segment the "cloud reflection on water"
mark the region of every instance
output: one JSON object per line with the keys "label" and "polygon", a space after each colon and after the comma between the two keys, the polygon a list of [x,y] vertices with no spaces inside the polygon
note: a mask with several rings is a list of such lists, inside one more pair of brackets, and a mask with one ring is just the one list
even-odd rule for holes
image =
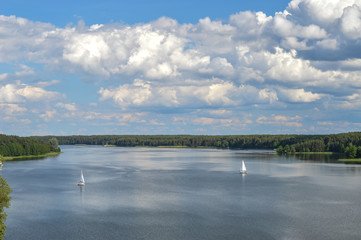
{"label": "cloud reflection on water", "polygon": [[[258,234],[258,228],[264,230],[266,235],[278,239],[285,237],[310,236],[295,226],[302,224],[308,232],[321,222],[338,227],[333,215],[359,220],[361,210],[357,208],[356,201],[360,197],[359,188],[360,166],[303,161],[292,157],[284,158],[270,152],[258,151],[199,149],[110,148],[91,146],[82,147],[74,146],[65,146],[57,161],[37,161],[6,163],[3,171],[13,189],[13,201],[8,213],[9,234],[15,236],[18,231],[11,226],[20,226],[27,231],[34,222],[67,222],[88,221],[101,228],[110,224],[116,233],[119,227],[133,227],[138,230],[154,227],[178,229],[184,227],[186,232],[193,226],[199,231],[204,228],[211,232],[218,227],[224,232],[252,229]],[[83,171],[87,185],[83,187],[76,186],[80,169]],[[245,161],[249,172],[246,176],[238,174],[241,160]],[[360,221],[355,221],[350,225],[352,229]],[[61,232],[67,230],[57,226]],[[333,233],[337,235],[336,229]]]}

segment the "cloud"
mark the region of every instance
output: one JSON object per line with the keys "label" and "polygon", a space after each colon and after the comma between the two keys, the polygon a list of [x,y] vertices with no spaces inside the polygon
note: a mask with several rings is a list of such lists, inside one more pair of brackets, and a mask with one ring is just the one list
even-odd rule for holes
{"label": "cloud", "polygon": [[[118,25],[91,27],[78,33],[74,28],[69,36],[69,40],[65,41],[61,60],[71,63],[74,69],[77,67],[86,73],[108,77],[113,74],[123,74],[128,75],[139,74],[144,77],[151,79],[162,79],[168,77],[175,77],[181,75],[180,71],[201,71],[209,73],[218,72],[221,68],[219,62],[223,64],[226,69],[227,75],[232,66],[223,58],[216,58],[214,64],[209,55],[205,55],[193,49],[186,49],[188,40],[175,32],[164,28],[168,28],[167,24],[172,25],[176,30],[178,27],[181,33],[181,27],[171,19],[164,18],[152,23],[135,26],[134,27]],[[217,68],[213,70],[211,66],[216,66]]]}
{"label": "cloud", "polygon": [[[284,49],[277,47],[274,52],[266,51],[258,51],[260,52],[250,51],[249,49],[238,51],[239,58],[247,67],[249,72],[248,76],[253,76],[255,77],[246,78],[247,81],[252,80],[259,80],[263,82],[271,82],[276,81],[284,85],[299,87],[323,87],[323,91],[326,93],[332,89],[332,93],[337,89],[338,93],[341,89],[346,89],[352,87],[360,86],[360,68],[356,68],[352,71],[330,70],[326,70],[320,69],[313,65],[311,61],[296,57],[298,53],[296,50],[286,51]],[[340,62],[340,66],[352,65],[356,67],[357,61],[348,60],[344,62]]]}
{"label": "cloud", "polygon": [[18,80],[23,78],[27,78],[35,74],[35,73],[34,69],[24,64],[20,64],[19,66],[16,66],[17,71],[14,73],[6,73],[0,74],[0,81],[5,81]]}
{"label": "cloud", "polygon": [[0,108],[2,112],[3,112],[7,115],[13,115],[19,113],[23,113],[27,111],[27,109],[26,108],[21,106],[18,104],[8,104],[0,103]]}
{"label": "cloud", "polygon": [[58,102],[60,103],[58,103],[54,106],[65,109],[69,111],[76,111],[77,109],[76,105],[75,104],[75,103],[68,104],[62,103]]}
{"label": "cloud", "polygon": [[355,4],[361,5],[359,0],[332,0],[334,1],[326,0],[293,0],[288,4],[287,11],[291,14],[299,19],[299,21],[303,21],[306,23],[313,22],[322,26],[325,25],[334,24],[337,20],[341,18],[344,12],[344,9]]}
{"label": "cloud", "polygon": [[32,101],[47,100],[53,99],[59,97],[59,93],[55,92],[47,91],[42,88],[29,86],[30,85],[24,85],[16,91],[16,95],[17,94],[24,97],[24,98]]}
{"label": "cloud", "polygon": [[307,42],[306,40],[300,41],[297,38],[293,37],[287,37],[281,41],[281,46],[282,46],[287,49],[305,50],[308,50],[313,48],[308,46],[307,47]]}
{"label": "cloud", "polygon": [[40,114],[40,116],[43,120],[47,122],[51,120],[53,118],[54,118],[57,113],[57,111],[56,110],[53,110],[49,111],[44,112],[46,113]]}
{"label": "cloud", "polygon": [[184,83],[180,85],[162,86],[137,79],[131,84],[125,84],[115,88],[101,88],[98,93],[101,95],[100,100],[112,99],[118,105],[124,108],[132,106],[145,107],[149,106],[174,107],[182,107],[189,106],[196,107],[213,106],[217,107],[224,106],[234,106],[239,104],[272,103],[278,100],[276,92],[269,89],[260,89],[247,85],[241,85],[237,86],[230,82],[219,79],[188,80]]}
{"label": "cloud", "polygon": [[33,22],[23,18],[14,16],[6,16],[0,15],[0,32],[1,36],[0,41],[0,62],[7,62],[20,59],[30,59],[39,60],[39,58],[43,58],[43,54],[50,50],[45,47],[45,52],[41,49],[43,41],[45,40],[44,35],[50,31],[54,31],[54,27],[50,24],[37,22]]}
{"label": "cloud", "polygon": [[322,97],[322,94],[316,94],[311,92],[307,92],[303,89],[279,89],[279,96],[283,98],[287,101],[297,103],[297,102],[302,103],[302,102],[305,103],[312,102],[318,100]]}
{"label": "cloud", "polygon": [[100,88],[99,93],[101,96],[101,100],[105,100],[111,98],[119,105],[123,107],[130,105],[134,105],[138,106],[143,104],[147,104],[150,97],[152,93],[150,85],[142,80],[136,79],[132,85],[126,84],[117,88],[113,89],[106,89]]}
{"label": "cloud", "polygon": [[202,118],[197,118],[193,120],[194,125],[195,124],[202,125],[217,125],[219,124],[223,126],[230,126],[234,124],[239,121],[236,120],[236,121],[232,119],[218,119],[214,118],[200,117]]}
{"label": "cloud", "polygon": [[213,115],[228,115],[232,114],[232,111],[223,109],[219,109],[215,110],[209,110],[209,113]]}
{"label": "cloud", "polygon": [[292,117],[281,115],[277,115],[273,114],[269,117],[265,116],[261,116],[257,118],[256,122],[260,124],[274,125],[292,127],[296,127],[298,128],[304,126],[302,125],[304,124],[300,123],[301,119],[300,117],[296,115],[297,116]]}
{"label": "cloud", "polygon": [[336,101],[335,104],[338,108],[345,109],[357,109],[361,107],[361,95],[360,91],[358,91],[352,94],[353,95],[346,96],[342,99],[340,101]]}
{"label": "cloud", "polygon": [[[3,86],[0,85],[0,111],[2,114],[2,118],[4,121],[22,123],[26,124],[30,124],[33,122],[38,122],[39,118],[47,122],[54,118],[56,111],[54,110],[48,110],[50,105],[52,105],[54,100],[64,97],[59,93],[45,90],[45,89],[21,83],[20,81],[16,81],[15,84],[7,84]],[[23,135],[24,133],[19,134]]]}
{"label": "cloud", "polygon": [[342,69],[343,68],[355,70],[359,70],[361,67],[361,59],[347,59],[349,60],[342,61],[340,65],[341,65]]}
{"label": "cloud", "polygon": [[34,85],[41,88],[43,88],[55,85],[61,82],[58,80],[49,80],[51,81],[46,81],[38,82]]}
{"label": "cloud", "polygon": [[10,116],[7,116],[2,119],[3,120],[11,124],[17,123],[15,124],[20,124],[21,126],[25,124],[27,125],[32,123],[33,122],[29,119],[26,119],[18,118]]}
{"label": "cloud", "polygon": [[162,126],[167,125],[163,122],[158,122],[157,120],[153,120],[153,119],[149,121],[152,125]]}
{"label": "cloud", "polygon": [[7,85],[0,87],[0,103],[12,103],[23,102],[24,100],[17,92],[17,86],[13,84],[7,84]]}
{"label": "cloud", "polygon": [[104,36],[100,35],[92,34],[92,26],[90,32],[86,34],[83,33],[73,34],[68,42],[65,44],[63,52],[63,59],[70,62],[70,63],[79,65],[85,71],[91,73],[103,74],[108,75],[108,70],[104,67],[105,62],[109,59],[112,52],[110,47],[105,41]]}
{"label": "cloud", "polygon": [[361,11],[360,7],[356,5],[352,5],[344,9],[344,11],[343,15],[341,19],[341,27],[342,31],[345,35],[346,36],[352,39],[357,39],[361,37]]}
{"label": "cloud", "polygon": [[318,41],[317,40],[316,45],[324,49],[336,50],[339,49],[339,41],[338,43],[337,39],[323,39],[325,40]]}
{"label": "cloud", "polygon": [[270,103],[272,103],[278,101],[278,97],[276,92],[272,90],[268,89],[263,89],[259,91],[258,96],[260,100],[265,100],[269,102]]}
{"label": "cloud", "polygon": [[43,88],[35,87],[18,82],[15,84],[7,84],[3,86],[0,86],[0,103],[17,103],[29,101],[33,101],[50,100],[59,98],[61,95],[60,93],[51,91],[47,91]]}
{"label": "cloud", "polygon": [[[179,123],[196,124],[204,123],[227,124],[226,120],[242,119],[242,113],[252,108],[267,109],[262,116],[252,113],[258,124],[281,126],[289,125],[299,129],[302,120],[292,119],[281,121],[280,116],[286,116],[280,109],[291,110],[296,106],[301,111],[308,111],[311,103],[317,108],[320,115],[326,110],[356,109],[361,106],[359,92],[361,85],[361,0],[292,0],[284,11],[268,16],[262,12],[243,11],[233,14],[225,21],[215,20],[208,17],[201,19],[195,24],[180,24],[174,19],[163,17],[155,21],[130,25],[116,23],[87,25],[81,21],[76,26],[58,27],[48,23],[35,22],[16,16],[0,16],[0,62],[10,71],[0,72],[0,103],[5,114],[27,114],[36,112],[46,121],[52,120],[63,111],[62,117],[69,119],[79,116],[86,120],[113,121],[120,125],[145,121],[141,116],[129,115],[113,115],[114,111],[137,111],[155,114],[162,112],[175,113],[174,120]],[[99,95],[99,102],[91,106],[91,111],[80,110],[80,99],[67,100],[64,86],[68,86],[82,78],[89,88],[71,90],[90,96]],[[152,115],[147,122],[154,125],[166,123]],[[194,114],[192,120],[182,120],[183,113]],[[328,120],[318,119],[320,123]],[[245,118],[251,123],[253,119]],[[200,112],[194,113],[194,108]]]}
{"label": "cloud", "polygon": [[[79,112],[77,116],[81,119],[85,119],[87,121],[91,121],[93,125],[127,125],[130,123],[145,123],[146,121],[142,118],[144,115],[144,113],[113,113],[91,112]],[[103,123],[95,122],[93,121],[96,120],[102,120]]]}
{"label": "cloud", "polygon": [[298,25],[288,20],[287,19],[287,15],[283,14],[277,14],[274,18],[274,28],[275,32],[278,36],[285,37],[295,37],[307,39],[322,39],[327,37],[327,32],[323,29],[318,26],[313,24],[306,26],[304,26]]}
{"label": "cloud", "polygon": [[335,124],[335,123],[328,121],[318,121],[317,124],[323,126],[331,126]]}
{"label": "cloud", "polygon": [[[300,61],[307,55],[318,56],[326,56],[327,51],[332,51],[357,47],[353,42],[341,41],[343,36],[354,39],[358,37],[358,19],[359,5],[352,5],[357,1],[343,1],[323,2],[311,1],[292,1],[284,13],[277,13],[274,17],[268,16],[261,12],[240,12],[230,16],[228,23],[213,21],[209,18],[200,19],[197,24],[178,24],[174,19],[162,18],[153,22],[131,26],[127,25],[115,24],[102,25],[98,24],[88,27],[83,23],[75,27],[57,28],[49,24],[35,23],[22,18],[2,16],[3,27],[9,39],[18,38],[17,48],[32,50],[23,52],[22,57],[46,64],[64,71],[84,73],[90,75],[96,75],[106,78],[116,75],[134,76],[149,80],[169,80],[198,77],[203,74],[234,80],[236,75],[247,76],[253,72],[253,78],[267,78],[272,76],[262,76],[262,70],[254,69],[242,60],[238,61],[233,58],[240,49],[248,49],[251,57],[261,53],[271,52],[275,49],[285,48],[277,51],[275,58],[282,58],[279,53],[287,54],[287,50],[295,49],[300,51],[293,58]],[[24,30],[25,28],[32,29],[26,31],[20,36],[10,29]],[[344,58],[347,52],[330,54]],[[273,54],[265,56],[264,62],[271,58]],[[336,19],[345,23],[338,26]],[[323,11],[317,9],[322,5]],[[329,24],[320,24],[328,21]],[[313,18],[305,18],[309,15]]]}
{"label": "cloud", "polygon": [[305,1],[294,0],[288,4],[287,10],[283,12],[282,16],[294,24],[305,26],[307,27],[312,25],[317,26],[324,30],[327,35],[318,41],[308,41],[308,47],[312,47],[312,51],[307,50],[299,55],[304,58],[316,60],[343,60],[354,57],[360,58],[361,54],[359,50],[360,46],[360,41],[354,41],[360,37],[360,28],[361,30],[360,19],[361,15],[360,12],[361,2],[358,0],[336,0],[332,1],[326,0],[303,0]]}

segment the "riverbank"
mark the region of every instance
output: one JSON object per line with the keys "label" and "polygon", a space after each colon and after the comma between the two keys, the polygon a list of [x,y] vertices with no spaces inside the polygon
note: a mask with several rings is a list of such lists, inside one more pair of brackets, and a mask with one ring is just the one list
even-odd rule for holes
{"label": "riverbank", "polygon": [[336,154],[338,153],[330,152],[296,152],[293,154],[311,154],[309,155],[316,154],[320,154],[329,155]]}
{"label": "riverbank", "polygon": [[15,156],[7,157],[3,157],[5,161],[20,160],[34,159],[43,158],[51,156],[56,156],[60,154],[61,153],[63,152],[50,152],[50,153],[38,155],[31,155]]}
{"label": "riverbank", "polygon": [[356,158],[354,159],[340,159],[337,161],[344,163],[357,164],[361,164],[361,158]]}

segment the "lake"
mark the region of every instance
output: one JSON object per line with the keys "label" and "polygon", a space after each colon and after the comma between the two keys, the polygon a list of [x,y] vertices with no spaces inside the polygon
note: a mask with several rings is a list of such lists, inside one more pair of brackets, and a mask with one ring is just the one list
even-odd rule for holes
{"label": "lake", "polygon": [[[1,172],[13,189],[11,206],[7,211],[7,227],[5,239],[11,240],[118,239],[252,239],[361,239],[361,166],[330,163],[322,161],[307,161],[292,157],[279,156],[269,151],[255,151],[175,148],[125,148],[94,146],[61,146],[63,153],[57,156],[39,160],[17,161],[6,162]],[[239,174],[239,168],[243,159],[250,174],[243,176]],[[83,187],[77,186],[82,169],[87,185]]]}

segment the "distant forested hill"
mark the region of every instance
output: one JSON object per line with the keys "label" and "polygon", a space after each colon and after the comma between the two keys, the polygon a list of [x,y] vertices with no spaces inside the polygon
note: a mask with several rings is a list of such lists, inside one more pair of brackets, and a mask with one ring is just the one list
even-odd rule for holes
{"label": "distant forested hill", "polygon": [[[141,146],[156,147],[163,146],[178,147],[202,147],[223,148],[246,149],[276,149],[280,152],[334,152],[345,153],[352,152],[351,155],[356,151],[355,156],[359,154],[361,157],[361,132],[348,133],[325,135],[219,135],[215,136],[197,135],[98,135],[84,136],[80,135],[76,136],[55,136],[60,145],[72,145],[76,144],[99,145],[111,145],[127,147]],[[38,138],[47,141],[54,136],[43,136]]]}
{"label": "distant forested hill", "polygon": [[50,138],[46,141],[31,137],[24,137],[12,136],[4,135],[0,134],[0,155],[7,157],[31,155],[38,155],[45,154],[51,152],[60,152],[60,149],[57,144],[59,144],[55,138]]}
{"label": "distant forested hill", "polygon": [[[99,145],[111,145],[129,147],[142,146],[157,147],[161,146],[190,147],[204,147],[227,148],[243,148],[250,149],[248,148],[265,149],[273,149],[277,147],[281,144],[286,144],[291,142],[295,143],[304,138],[304,136],[300,135],[252,135],[230,136],[216,136],[194,135],[98,135],[84,136],[80,135],[78,136],[56,136],[60,145],[72,145],[76,144]],[[54,136],[45,136],[43,137],[36,137],[45,141],[46,141]]]}

